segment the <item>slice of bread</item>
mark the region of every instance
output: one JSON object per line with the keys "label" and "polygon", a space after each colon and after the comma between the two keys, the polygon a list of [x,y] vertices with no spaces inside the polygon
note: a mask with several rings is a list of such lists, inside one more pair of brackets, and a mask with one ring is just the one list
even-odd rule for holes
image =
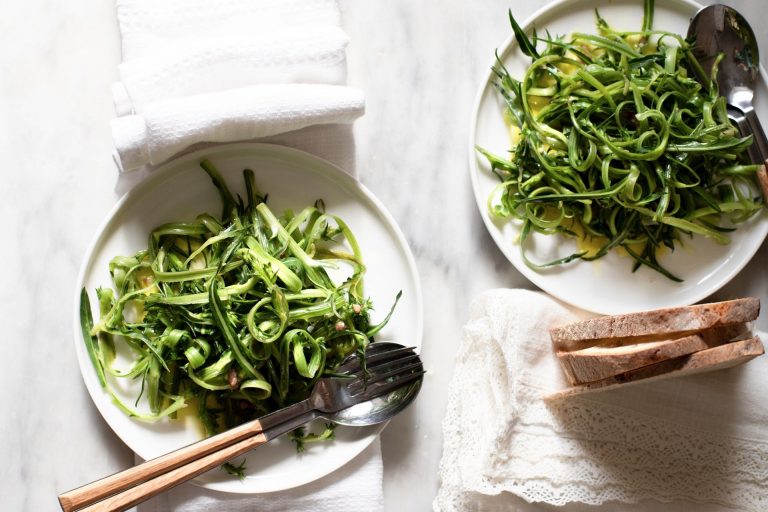
{"label": "slice of bread", "polygon": [[567,351],[578,350],[593,346],[618,346],[638,342],[648,342],[688,336],[707,329],[752,321],[758,316],[760,307],[759,298],[748,297],[729,301],[654,310],[620,315],[599,317],[550,329],[550,335],[556,351]]}
{"label": "slice of bread", "polygon": [[636,343],[615,347],[596,346],[574,351],[558,351],[556,354],[568,381],[572,385],[582,384],[600,380],[669,359],[672,359],[723,344],[747,332],[747,325],[743,323],[705,330],[699,333],[679,338],[641,343]]}
{"label": "slice of bread", "polygon": [[557,399],[592,392],[600,391],[637,384],[690,375],[727,368],[743,363],[764,353],[764,348],[758,336],[746,339],[735,341],[687,355],[667,360],[597,381],[572,387],[543,397],[547,400]]}

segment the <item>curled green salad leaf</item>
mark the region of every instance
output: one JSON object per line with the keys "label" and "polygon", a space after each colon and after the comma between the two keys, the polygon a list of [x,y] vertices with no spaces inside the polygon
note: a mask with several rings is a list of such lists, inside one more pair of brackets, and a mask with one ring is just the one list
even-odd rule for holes
{"label": "curled green salad leaf", "polygon": [[[94,323],[86,290],[81,291],[81,320],[86,349],[103,387],[126,414],[147,421],[176,416],[180,409],[192,404],[209,435],[307,398],[316,380],[332,371],[346,356],[358,350],[361,354],[391,316],[391,310],[382,323],[372,325],[369,314],[373,304],[363,294],[365,267],[357,240],[343,219],[325,212],[321,201],[298,212],[287,211],[279,217],[267,206],[267,198],[256,189],[253,172],[245,169],[246,200],[233,194],[209,160],[200,163],[220,194],[223,208],[220,218],[204,213],[191,222],[170,223],[155,228],[149,236],[148,247],[131,256],[116,256],[109,265],[114,287],[96,289],[101,317]],[[134,404],[126,403],[112,385],[116,378],[141,380],[141,391]],[[116,364],[116,352],[129,352],[130,366]],[[148,407],[137,406],[141,396],[145,397]],[[296,440],[312,441],[297,434]],[[332,438],[331,431],[320,438]]]}
{"label": "curled green salad leaf", "polygon": [[[596,12],[597,34],[574,33],[567,37],[527,37],[510,13],[511,24],[520,49],[532,62],[520,80],[511,76],[497,55],[495,87],[505,102],[513,146],[508,155],[500,156],[478,147],[501,182],[488,198],[491,215],[520,221],[520,247],[526,265],[537,270],[578,260],[594,260],[619,247],[634,259],[634,270],[644,265],[675,281],[681,280],[662,266],[657,257],[661,248],[672,250],[688,236],[701,235],[721,244],[729,243],[728,232],[760,211],[762,202],[755,178],[756,165],[749,165],[745,156],[753,137],[741,138],[727,118],[725,98],[719,97],[714,75],[706,88],[695,77],[705,75],[692,53],[690,43],[677,34],[652,29],[654,1],[646,0],[641,31],[617,32]],[[534,262],[528,257],[526,240],[532,232],[563,235],[577,239],[581,245],[575,253],[547,262]]]}

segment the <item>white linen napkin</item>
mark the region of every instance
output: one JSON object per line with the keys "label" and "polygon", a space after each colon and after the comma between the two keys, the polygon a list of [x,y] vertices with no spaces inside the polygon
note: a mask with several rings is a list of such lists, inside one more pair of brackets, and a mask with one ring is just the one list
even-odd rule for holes
{"label": "white linen napkin", "polygon": [[335,0],[116,0],[117,14],[120,29],[123,60],[127,61],[154,54],[157,50],[182,39],[193,40],[204,35],[215,37],[227,37],[234,33],[251,34],[269,31],[274,32],[289,28],[333,25],[339,26],[340,14]]}
{"label": "white linen napkin", "polygon": [[203,489],[188,485],[175,488],[148,501],[138,507],[138,512],[209,512],[219,510],[230,512],[358,512],[383,512],[382,475],[383,470],[379,438],[352,461],[328,476],[298,488],[287,491],[253,495],[227,494]]}
{"label": "white linen napkin", "polygon": [[318,124],[339,124],[350,123],[360,116],[363,97],[361,91],[339,86],[316,84],[253,85],[253,86],[213,93],[170,99],[145,105],[143,114],[118,117],[111,122],[113,138],[124,170],[134,169],[146,164],[158,164],[194,144],[204,142],[227,142],[253,139],[296,130]]}
{"label": "white linen napkin", "polygon": [[578,314],[544,294],[523,290],[493,290],[483,294],[472,303],[449,394],[447,413],[443,423],[444,449],[440,467],[441,485],[433,506],[435,511],[514,510],[509,504],[520,497],[531,503],[607,505],[613,511],[617,502],[634,504],[643,501],[708,503],[745,511],[768,511],[768,409],[764,393],[768,386],[768,357],[761,357],[736,368],[548,402],[540,397],[567,386],[551,347],[547,328],[574,320]]}
{"label": "white linen napkin", "polygon": [[209,142],[230,142],[256,139],[315,125],[351,123],[365,112],[362,91],[345,86],[347,36],[339,27],[339,12],[335,0],[227,0],[219,2],[191,1],[117,0],[117,13],[121,32],[123,60],[119,68],[120,80],[111,87],[117,116],[110,125],[116,150],[115,160],[122,172],[146,165],[157,165],[195,144]]}
{"label": "white linen napkin", "polygon": [[294,27],[252,33],[212,36],[205,33],[186,40],[168,42],[161,50],[142,57],[123,61],[119,67],[120,81],[116,87],[122,86],[115,110],[142,112],[144,105],[161,100],[232,89],[256,84],[301,83],[344,84],[346,79],[345,54],[348,37],[337,25]]}

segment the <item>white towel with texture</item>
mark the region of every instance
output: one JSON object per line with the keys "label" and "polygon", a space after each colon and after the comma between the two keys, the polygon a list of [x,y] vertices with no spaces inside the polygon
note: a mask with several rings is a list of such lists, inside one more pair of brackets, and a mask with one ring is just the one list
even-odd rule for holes
{"label": "white towel with texture", "polygon": [[270,136],[314,125],[351,123],[365,111],[362,91],[345,86],[347,36],[339,27],[338,8],[334,0],[228,0],[220,2],[188,1],[118,0],[117,9],[122,41],[123,62],[119,66],[120,81],[114,84],[112,90],[117,117],[111,124],[117,162],[121,170],[132,170],[148,164],[157,165],[195,144],[207,142],[232,142]]}
{"label": "white towel with texture", "polygon": [[158,496],[139,506],[138,512],[210,512],[214,511],[243,512],[382,512],[384,507],[383,503],[382,480],[383,470],[379,438],[354,459],[338,470],[319,480],[291,490],[257,495],[227,494],[203,489],[189,485],[178,487]]}

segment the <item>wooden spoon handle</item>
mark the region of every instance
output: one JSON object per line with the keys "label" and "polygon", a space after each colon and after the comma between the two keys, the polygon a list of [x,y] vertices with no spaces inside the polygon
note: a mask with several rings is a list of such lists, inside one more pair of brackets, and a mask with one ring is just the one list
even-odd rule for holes
{"label": "wooden spoon handle", "polygon": [[767,159],[766,162],[758,169],[757,174],[758,180],[762,193],[765,205],[768,207],[768,169],[767,171],[768,163]]}
{"label": "wooden spoon handle", "polygon": [[116,512],[126,510],[156,495],[212,469],[235,457],[243,454],[262,444],[266,443],[268,439],[263,433],[251,437],[163,474],[153,479],[147,481],[85,508],[79,509],[83,512]]}
{"label": "wooden spoon handle", "polygon": [[[262,431],[262,426],[259,420],[254,420],[217,435],[205,439],[121,472],[112,475],[59,495],[59,501],[64,512],[73,512],[121,491],[125,490],[152,479],[200,458],[246,439],[253,443],[254,436],[258,437]],[[225,456],[224,461],[229,459]]]}

